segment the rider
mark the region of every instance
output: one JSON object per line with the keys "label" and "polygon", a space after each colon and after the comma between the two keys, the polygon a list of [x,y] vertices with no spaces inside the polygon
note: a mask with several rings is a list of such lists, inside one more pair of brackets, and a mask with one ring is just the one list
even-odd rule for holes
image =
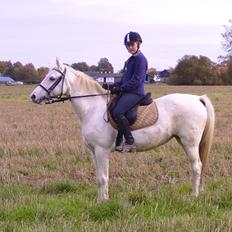
{"label": "rider", "polygon": [[[126,152],[135,151],[134,139],[131,132],[129,123],[128,118],[125,116],[129,109],[133,108],[144,95],[144,82],[146,75],[148,65],[147,60],[140,50],[140,46],[142,42],[142,39],[139,33],[131,31],[125,35],[124,44],[129,53],[132,55],[125,63],[124,69],[124,73],[120,82],[117,82],[110,86],[109,88],[112,94],[118,95],[117,101],[112,111],[112,115],[118,125],[118,135],[116,141],[116,145],[115,149],[122,152]],[[125,139],[125,143],[123,145],[123,135]]]}

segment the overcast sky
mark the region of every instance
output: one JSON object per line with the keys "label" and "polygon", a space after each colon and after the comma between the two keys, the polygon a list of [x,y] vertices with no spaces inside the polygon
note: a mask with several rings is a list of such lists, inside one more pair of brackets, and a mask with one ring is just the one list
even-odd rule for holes
{"label": "overcast sky", "polygon": [[175,67],[179,59],[185,55],[207,55],[211,60],[216,61],[218,56],[224,54],[221,45],[222,39],[221,34],[225,31],[223,25],[228,25],[232,15],[232,0],[142,0],[118,0],[114,1],[106,0],[41,0],[37,1],[27,0],[0,0],[0,60],[20,61],[24,64],[31,62],[37,67],[42,66],[54,67],[55,63],[55,58],[58,57],[65,62],[70,64],[84,61],[91,65],[96,65],[100,58],[107,57],[117,71],[123,67],[123,63],[129,56],[123,44],[123,38],[128,31],[136,31],[140,33],[144,42],[141,48],[148,60],[149,66],[161,70],[170,67]]}

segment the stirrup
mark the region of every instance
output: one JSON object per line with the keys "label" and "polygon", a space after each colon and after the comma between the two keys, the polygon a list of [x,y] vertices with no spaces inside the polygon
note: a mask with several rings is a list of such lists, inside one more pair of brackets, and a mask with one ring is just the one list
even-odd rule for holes
{"label": "stirrup", "polygon": [[136,152],[136,147],[134,143],[133,144],[129,144],[125,142],[123,145],[122,152],[121,150],[122,153],[131,152]]}
{"label": "stirrup", "polygon": [[115,146],[115,151],[117,151],[122,152],[123,148],[123,143],[122,143],[119,145]]}

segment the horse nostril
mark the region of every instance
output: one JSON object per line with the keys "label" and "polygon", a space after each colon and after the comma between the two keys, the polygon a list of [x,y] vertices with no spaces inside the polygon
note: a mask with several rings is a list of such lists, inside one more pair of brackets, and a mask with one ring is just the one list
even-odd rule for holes
{"label": "horse nostril", "polygon": [[33,102],[36,98],[36,95],[34,94],[33,95],[32,93],[31,98]]}

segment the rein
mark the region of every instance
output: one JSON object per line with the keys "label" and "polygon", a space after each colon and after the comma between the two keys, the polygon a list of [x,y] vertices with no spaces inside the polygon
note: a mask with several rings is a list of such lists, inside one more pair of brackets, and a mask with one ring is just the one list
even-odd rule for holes
{"label": "rein", "polygon": [[99,96],[110,95],[110,93],[106,93],[104,94],[96,94],[82,95],[76,96],[62,97],[56,98],[58,97],[52,97],[47,100],[45,104],[50,104],[58,102],[62,102],[73,99],[88,97],[94,97]]}

